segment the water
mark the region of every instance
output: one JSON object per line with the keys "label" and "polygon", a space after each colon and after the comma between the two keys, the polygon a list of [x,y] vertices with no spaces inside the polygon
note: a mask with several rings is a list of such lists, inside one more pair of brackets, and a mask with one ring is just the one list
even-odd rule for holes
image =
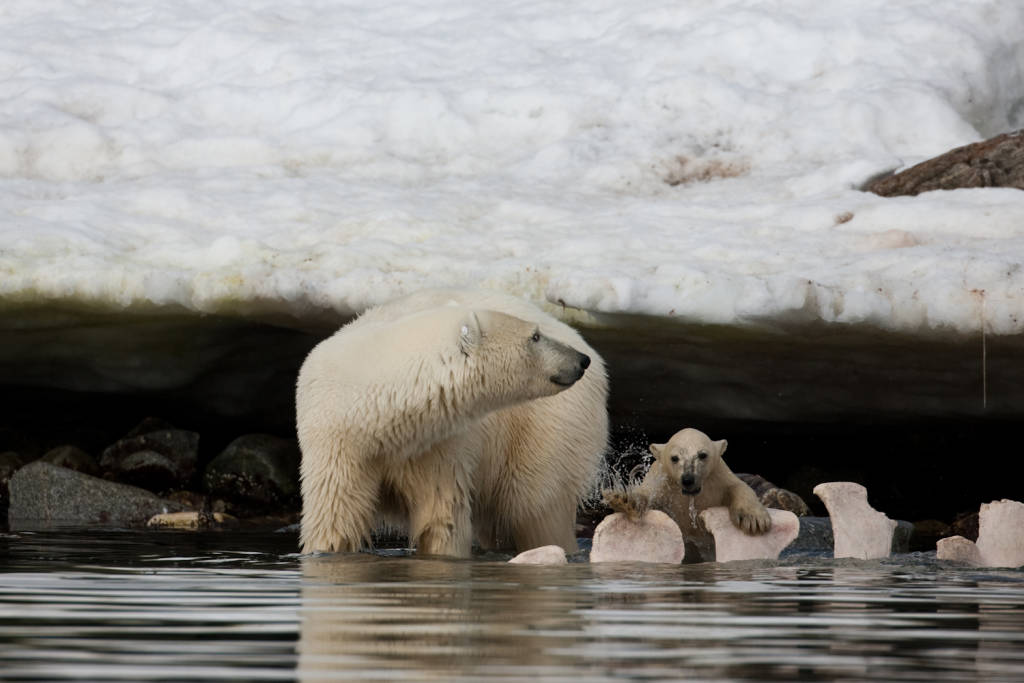
{"label": "water", "polygon": [[496,555],[465,561],[411,557],[400,551],[343,556],[299,557],[294,534],[89,531],[68,530],[0,536],[0,680],[431,680],[582,681],[757,680],[1024,681],[1024,570],[974,570],[937,562],[932,555],[904,555],[880,562],[838,561],[804,554],[773,562],[669,566],[572,564],[558,568],[507,565]]}

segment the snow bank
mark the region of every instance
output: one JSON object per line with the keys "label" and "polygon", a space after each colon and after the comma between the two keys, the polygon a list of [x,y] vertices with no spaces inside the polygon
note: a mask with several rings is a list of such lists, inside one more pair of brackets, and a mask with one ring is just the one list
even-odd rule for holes
{"label": "snow bank", "polygon": [[319,0],[84,3],[52,0],[3,6],[0,16],[0,305],[64,302],[134,310],[167,307],[241,315],[347,313],[424,286],[479,284],[606,313],[641,313],[728,324],[786,321],[865,323],[899,331],[1024,331],[1024,192],[994,189],[931,193],[912,198],[882,199],[856,190],[870,177],[1024,124],[1024,5],[1000,0],[893,4],[879,0],[706,2],[679,0],[487,3],[452,0],[376,4]]}

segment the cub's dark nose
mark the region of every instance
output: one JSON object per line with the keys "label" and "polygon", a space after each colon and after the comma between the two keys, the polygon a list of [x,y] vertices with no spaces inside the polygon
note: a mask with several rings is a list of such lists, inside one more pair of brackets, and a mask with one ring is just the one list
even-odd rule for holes
{"label": "cub's dark nose", "polygon": [[581,353],[579,361],[580,366],[584,371],[590,366],[591,360],[589,356]]}
{"label": "cub's dark nose", "polygon": [[681,478],[681,483],[682,487],[688,489],[692,488],[695,482],[695,478],[691,475],[683,475]]}

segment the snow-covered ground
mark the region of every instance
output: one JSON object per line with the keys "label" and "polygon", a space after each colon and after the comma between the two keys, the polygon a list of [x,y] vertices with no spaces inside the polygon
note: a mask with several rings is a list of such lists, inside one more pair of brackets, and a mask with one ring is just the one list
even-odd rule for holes
{"label": "snow-covered ground", "polygon": [[289,0],[149,1],[14,0],[0,4],[0,305],[62,302],[141,310],[166,306],[242,315],[348,313],[423,286],[474,284],[602,312],[641,313],[728,324],[822,319],[926,334],[949,329],[1024,332],[1024,191],[982,188],[884,200],[856,189],[875,175],[1024,124],[1024,3],[1004,0],[735,0],[395,1]]}

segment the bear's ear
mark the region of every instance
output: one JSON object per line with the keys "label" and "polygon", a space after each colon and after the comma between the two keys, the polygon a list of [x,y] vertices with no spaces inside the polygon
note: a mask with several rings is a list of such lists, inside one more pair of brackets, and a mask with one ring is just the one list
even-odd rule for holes
{"label": "bear's ear", "polygon": [[649,448],[650,452],[656,457],[660,457],[662,450],[666,444],[650,443]]}
{"label": "bear's ear", "polygon": [[482,331],[479,319],[475,312],[471,312],[463,320],[460,328],[459,339],[459,346],[460,350],[463,354],[468,356],[471,350],[478,345],[482,337]]}
{"label": "bear's ear", "polygon": [[727,440],[723,439],[712,443],[717,447],[719,456],[723,455],[726,450],[727,446]]}

